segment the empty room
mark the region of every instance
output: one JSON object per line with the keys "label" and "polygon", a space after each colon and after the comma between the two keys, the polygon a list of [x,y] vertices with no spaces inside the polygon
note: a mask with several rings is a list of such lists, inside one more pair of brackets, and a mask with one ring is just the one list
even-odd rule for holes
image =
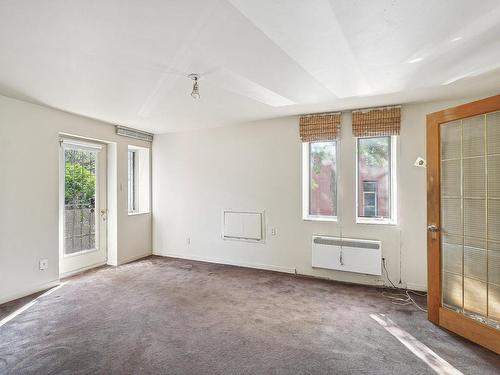
{"label": "empty room", "polygon": [[0,374],[276,374],[404,374],[475,375],[500,374],[500,0],[0,0],[0,317]]}

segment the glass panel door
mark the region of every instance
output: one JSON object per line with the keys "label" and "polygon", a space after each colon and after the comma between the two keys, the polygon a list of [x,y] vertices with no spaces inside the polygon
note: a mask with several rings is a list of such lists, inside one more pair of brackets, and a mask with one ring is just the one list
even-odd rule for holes
{"label": "glass panel door", "polygon": [[70,139],[64,139],[62,143],[60,165],[60,234],[60,273],[61,277],[95,266],[105,264],[107,254],[106,247],[107,217],[106,152],[106,145]]}
{"label": "glass panel door", "polygon": [[95,249],[96,245],[96,163],[97,151],[92,150],[68,148],[64,150],[65,181],[64,210],[64,228],[65,232],[64,241],[64,254],[66,255]]}
{"label": "glass panel door", "polygon": [[500,329],[500,112],[492,113],[441,124],[441,156],[441,231],[442,265],[442,305],[448,308]]}

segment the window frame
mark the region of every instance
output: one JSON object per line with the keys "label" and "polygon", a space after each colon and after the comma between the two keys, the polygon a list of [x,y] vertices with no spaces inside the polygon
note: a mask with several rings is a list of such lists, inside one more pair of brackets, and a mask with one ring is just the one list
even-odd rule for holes
{"label": "window frame", "polygon": [[[397,151],[398,143],[397,136],[368,136],[366,137],[356,137],[356,155],[355,159],[356,169],[356,205],[355,210],[356,220],[356,224],[367,224],[390,225],[397,225],[397,198],[398,194],[397,185]],[[390,196],[390,218],[364,217],[359,216],[359,188],[360,184],[359,177],[359,139],[378,138],[384,138],[389,137],[390,139]]]}
{"label": "window frame", "polygon": [[339,154],[340,143],[338,139],[334,140],[318,141],[317,142],[335,142],[335,156],[336,178],[336,205],[337,211],[335,216],[321,215],[311,215],[310,212],[310,145],[315,142],[303,142],[302,146],[302,217],[303,221],[314,221],[337,222],[340,220],[339,215],[339,189],[340,185],[339,180],[340,173],[339,172]]}

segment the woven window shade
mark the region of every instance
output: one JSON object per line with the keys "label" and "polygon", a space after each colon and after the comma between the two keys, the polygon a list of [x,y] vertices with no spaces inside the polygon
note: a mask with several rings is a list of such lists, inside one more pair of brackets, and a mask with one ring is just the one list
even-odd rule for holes
{"label": "woven window shade", "polygon": [[341,113],[327,113],[323,114],[305,115],[300,117],[299,124],[300,137],[302,142],[308,142],[332,140],[338,138],[340,134],[341,124]]}
{"label": "woven window shade", "polygon": [[400,129],[401,107],[388,107],[386,108],[379,108],[362,111],[353,111],[352,116],[352,128],[353,136],[357,137],[374,136],[383,136],[400,135]]}

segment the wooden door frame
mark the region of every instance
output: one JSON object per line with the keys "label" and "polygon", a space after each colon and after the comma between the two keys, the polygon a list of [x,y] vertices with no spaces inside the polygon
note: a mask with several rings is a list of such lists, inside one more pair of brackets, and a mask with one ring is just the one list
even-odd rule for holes
{"label": "wooden door frame", "polygon": [[[500,354],[500,331],[487,325],[442,307],[441,298],[441,243],[439,234],[434,240],[432,233],[428,231],[427,236],[428,301],[428,317],[430,321]],[[427,225],[435,224],[439,229],[441,224],[440,189],[440,124],[500,110],[500,95],[491,97],[433,113],[427,115],[427,132],[426,136],[427,148],[426,154],[427,160]]]}

